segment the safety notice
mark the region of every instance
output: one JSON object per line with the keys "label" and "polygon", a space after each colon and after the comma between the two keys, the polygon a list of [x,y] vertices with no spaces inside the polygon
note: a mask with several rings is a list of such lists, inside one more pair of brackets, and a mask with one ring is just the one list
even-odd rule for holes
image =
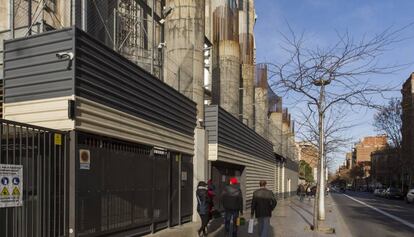
{"label": "safety notice", "polygon": [[23,165],[18,165],[0,164],[0,208],[13,207],[22,206],[23,204]]}

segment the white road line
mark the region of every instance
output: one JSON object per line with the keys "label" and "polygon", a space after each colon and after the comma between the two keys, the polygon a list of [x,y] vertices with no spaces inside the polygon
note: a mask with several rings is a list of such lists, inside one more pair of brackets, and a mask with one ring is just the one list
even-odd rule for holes
{"label": "white road line", "polygon": [[357,199],[352,197],[345,194],[342,194],[345,196],[349,198],[354,201],[359,203],[376,211],[384,215],[407,226],[413,229],[414,229],[414,224],[413,224],[402,219],[398,217],[388,213],[384,211],[370,205]]}

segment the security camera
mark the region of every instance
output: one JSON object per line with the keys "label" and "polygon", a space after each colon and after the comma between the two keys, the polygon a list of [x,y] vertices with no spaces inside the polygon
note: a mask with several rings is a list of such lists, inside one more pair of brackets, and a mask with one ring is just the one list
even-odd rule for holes
{"label": "security camera", "polygon": [[165,17],[166,17],[172,12],[173,8],[168,6],[164,6],[162,12],[162,13],[165,19]]}
{"label": "security camera", "polygon": [[158,49],[162,49],[162,48],[166,47],[166,43],[164,42],[158,44]]}
{"label": "security camera", "polygon": [[59,52],[61,53],[56,53],[56,57],[59,59],[67,59],[72,60],[73,58],[73,53],[71,52]]}
{"label": "security camera", "polygon": [[74,56],[72,52],[58,52],[60,53],[56,53],[56,57],[61,60],[68,60],[67,70],[70,70],[72,66],[72,62],[73,56]]}

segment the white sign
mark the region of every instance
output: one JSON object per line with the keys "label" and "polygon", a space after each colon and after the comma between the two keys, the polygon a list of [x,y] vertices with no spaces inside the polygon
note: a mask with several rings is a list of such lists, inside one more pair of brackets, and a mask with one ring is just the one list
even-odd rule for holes
{"label": "white sign", "polygon": [[0,208],[13,207],[23,206],[23,165],[18,165],[0,164]]}
{"label": "white sign", "polygon": [[80,169],[87,170],[91,169],[90,168],[90,151],[85,149],[80,149],[79,157],[80,163]]}
{"label": "white sign", "polygon": [[187,181],[187,172],[183,171],[182,172],[182,178],[181,176],[182,181]]}

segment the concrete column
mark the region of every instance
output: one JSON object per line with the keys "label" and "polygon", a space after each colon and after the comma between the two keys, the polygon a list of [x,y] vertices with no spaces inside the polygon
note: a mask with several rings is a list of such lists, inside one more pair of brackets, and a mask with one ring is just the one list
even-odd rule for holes
{"label": "concrete column", "polygon": [[[193,187],[194,193],[197,188],[198,182],[203,181],[207,182],[208,176],[208,167],[207,160],[208,154],[207,146],[208,148],[207,139],[207,134],[205,130],[200,128],[195,128],[195,144],[194,148],[193,167]],[[193,197],[193,221],[200,221],[199,216],[197,212],[197,200],[195,194]]]}
{"label": "concrete column", "polygon": [[289,144],[289,130],[288,123],[284,121],[283,120],[282,127],[282,156],[287,157],[289,156],[288,152]]}
{"label": "concrete column", "polygon": [[273,144],[275,154],[276,153],[280,155],[282,155],[283,134],[282,131],[282,113],[280,112],[272,112],[269,117],[269,139]]}
{"label": "concrete column", "polygon": [[212,0],[211,4],[213,13],[212,36],[213,36],[212,65],[213,72],[212,99],[212,104],[218,104],[228,112],[237,118],[239,118],[239,107],[240,103],[239,99],[240,77],[240,57],[239,32],[239,21],[237,4],[236,0]]}
{"label": "concrete column", "polygon": [[281,186],[282,200],[285,196],[285,178],[286,180],[285,173],[285,163],[282,163],[281,181]]}
{"label": "concrete column", "polygon": [[243,89],[243,93],[242,98],[243,96],[242,105],[243,103],[242,110],[243,122],[248,126],[253,129],[254,123],[254,75],[255,71],[254,69],[254,65],[246,64],[242,64],[242,73],[241,73],[243,85],[242,84]]}
{"label": "concrete column", "polygon": [[267,65],[263,64],[258,64],[260,65],[256,65],[256,72],[255,77],[256,75],[255,90],[255,131],[259,134],[265,138],[268,138],[268,114],[269,110],[268,95],[267,71]]}
{"label": "concrete column", "polygon": [[255,74],[254,65],[254,27],[255,17],[254,0],[246,0],[242,2],[242,6],[239,6],[239,40],[240,46],[241,72],[243,93],[242,96],[242,112],[243,122],[251,128],[253,128],[254,122],[254,72]]}
{"label": "concrete column", "polygon": [[197,103],[197,119],[203,119],[204,113],[204,93],[203,89],[204,79],[204,56],[203,52],[204,44],[204,20],[205,12],[200,9],[205,9],[205,0],[166,0],[166,7],[170,7],[173,9],[165,22],[165,40],[166,46],[165,50],[164,81],[171,86],[192,100]]}

